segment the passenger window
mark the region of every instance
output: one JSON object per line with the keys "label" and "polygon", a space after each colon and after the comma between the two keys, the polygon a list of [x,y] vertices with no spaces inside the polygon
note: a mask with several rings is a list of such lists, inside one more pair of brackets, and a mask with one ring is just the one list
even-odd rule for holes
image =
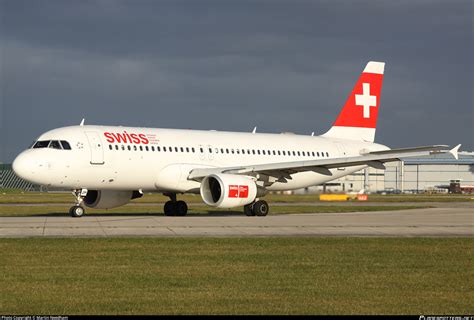
{"label": "passenger window", "polygon": [[262,154],[265,155],[266,155],[265,150],[262,150]]}
{"label": "passenger window", "polygon": [[327,152],[326,151],[326,156],[329,157],[329,153]]}
{"label": "passenger window", "polygon": [[240,153],[239,149],[236,149],[236,153],[239,154],[240,154]]}
{"label": "passenger window", "polygon": [[139,146],[140,151],[143,151],[143,147],[141,146]]}
{"label": "passenger window", "polygon": [[260,150],[257,150],[257,154],[260,155]]}
{"label": "passenger window", "polygon": [[180,147],[181,152],[184,152],[184,148],[182,147]]}
{"label": "passenger window", "polygon": [[65,150],[71,150],[71,146],[70,145],[67,141],[61,140],[62,148]]}
{"label": "passenger window", "polygon": [[256,150],[252,149],[252,154],[255,155],[255,151]]}
{"label": "passenger window", "polygon": [[155,151],[154,146],[151,146],[151,151]]}
{"label": "passenger window", "polygon": [[191,149],[194,154],[195,152],[195,148],[193,146]]}
{"label": "passenger window", "polygon": [[128,145],[127,147],[128,151],[131,151],[131,146]]}
{"label": "passenger window", "polygon": [[189,153],[189,147],[186,147],[186,152]]}
{"label": "passenger window", "polygon": [[204,153],[204,151],[202,147],[200,149],[201,154],[202,153]]}
{"label": "passenger window", "polygon": [[161,151],[161,147],[159,146],[157,146],[156,149],[159,153]]}
{"label": "passenger window", "polygon": [[115,145],[115,150],[119,150],[119,146],[117,145]]}
{"label": "passenger window", "polygon": [[286,152],[283,150],[282,152],[285,157],[286,153]]}
{"label": "passenger window", "polygon": [[109,149],[112,150],[113,149],[112,145],[109,145]]}
{"label": "passenger window", "polygon": [[178,152],[178,147],[175,147],[175,152]]}
{"label": "passenger window", "polygon": [[276,151],[274,149],[273,151],[273,155],[276,155]]}
{"label": "passenger window", "polygon": [[226,153],[228,154],[229,153],[229,149],[226,149]]}
{"label": "passenger window", "polygon": [[314,150],[312,153],[313,158],[315,155]]}
{"label": "passenger window", "polygon": [[137,146],[136,145],[133,146],[134,148],[133,147],[134,151],[137,151]]}
{"label": "passenger window", "polygon": [[121,147],[122,150],[125,150],[125,146],[123,144]]}
{"label": "passenger window", "polygon": [[212,148],[209,148],[209,153],[212,153]]}
{"label": "passenger window", "polygon": [[234,154],[234,149],[231,149],[231,153]]}

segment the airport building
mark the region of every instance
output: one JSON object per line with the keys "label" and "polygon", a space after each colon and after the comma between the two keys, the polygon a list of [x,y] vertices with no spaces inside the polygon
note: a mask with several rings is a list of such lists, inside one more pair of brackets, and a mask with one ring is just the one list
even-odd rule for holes
{"label": "airport building", "polygon": [[[363,170],[330,182],[324,185],[298,190],[294,193],[346,192],[357,192],[363,189],[369,192],[380,192],[395,193],[408,192],[412,193],[423,192],[448,192],[447,187],[452,180],[459,180],[461,186],[474,186],[474,152],[459,152],[459,159],[455,159],[450,155],[445,154],[428,156],[417,158],[411,158],[396,162],[386,163],[386,170],[370,168]],[[21,189],[31,191],[36,191],[45,190],[43,187],[34,185],[19,178],[15,175],[10,165],[2,164],[0,167],[0,189],[4,188]]]}
{"label": "airport building", "polygon": [[434,155],[417,158],[408,158],[401,161],[386,163],[386,170],[382,170],[371,168],[366,169],[333,181],[323,186],[317,186],[300,190],[296,193],[317,192],[357,192],[362,189],[371,192],[403,193],[438,192],[448,192],[447,188],[452,180],[459,180],[461,186],[474,186],[474,152],[459,152],[459,159],[455,159],[449,154]]}

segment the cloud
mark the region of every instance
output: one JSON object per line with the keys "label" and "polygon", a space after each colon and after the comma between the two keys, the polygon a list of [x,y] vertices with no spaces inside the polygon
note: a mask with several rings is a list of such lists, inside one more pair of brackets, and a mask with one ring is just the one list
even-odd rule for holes
{"label": "cloud", "polygon": [[258,125],[260,132],[294,131],[300,133],[323,132],[330,127],[367,60],[387,61],[377,139],[393,147],[443,143],[464,143],[464,148],[473,149],[472,10],[470,1],[362,1],[352,5],[343,2],[265,1],[41,1],[7,0],[0,2],[0,10],[3,14],[1,33],[1,88],[2,145],[0,158],[8,162],[37,135],[51,128],[78,123],[85,116],[88,123],[247,131]]}

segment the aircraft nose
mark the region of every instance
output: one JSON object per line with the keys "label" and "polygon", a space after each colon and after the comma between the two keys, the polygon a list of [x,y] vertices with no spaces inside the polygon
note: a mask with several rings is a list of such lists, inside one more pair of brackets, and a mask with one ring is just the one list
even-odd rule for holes
{"label": "aircraft nose", "polygon": [[16,175],[25,180],[31,180],[31,178],[34,174],[34,160],[32,155],[27,152],[21,152],[15,159],[12,164],[13,171],[14,171]]}

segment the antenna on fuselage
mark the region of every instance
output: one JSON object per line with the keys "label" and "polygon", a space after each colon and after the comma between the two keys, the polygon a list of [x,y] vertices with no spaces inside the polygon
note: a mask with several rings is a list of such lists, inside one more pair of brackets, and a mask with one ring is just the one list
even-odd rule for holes
{"label": "antenna on fuselage", "polygon": [[85,119],[84,117],[80,123],[80,126],[84,126]]}
{"label": "antenna on fuselage", "polygon": [[313,133],[312,131],[311,136],[314,136],[314,132]]}
{"label": "antenna on fuselage", "polygon": [[257,127],[255,126],[252,132],[252,134],[255,134],[256,132]]}

